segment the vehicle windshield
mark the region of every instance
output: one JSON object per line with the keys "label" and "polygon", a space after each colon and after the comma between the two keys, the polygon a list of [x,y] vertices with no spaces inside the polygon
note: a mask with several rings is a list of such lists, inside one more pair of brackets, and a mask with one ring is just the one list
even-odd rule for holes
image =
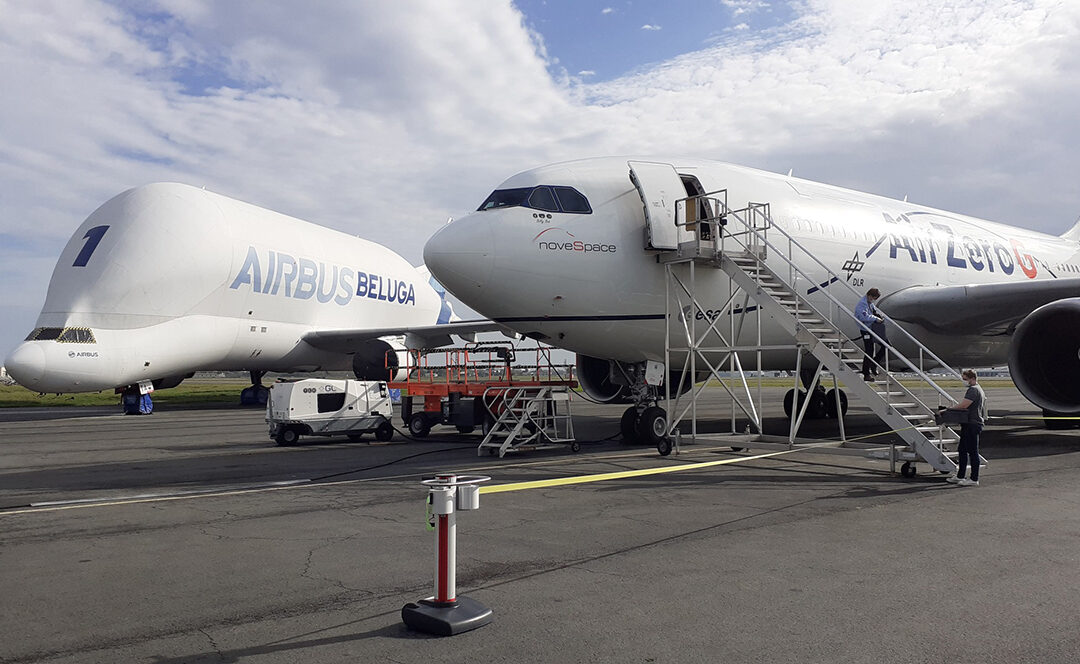
{"label": "vehicle windshield", "polygon": [[478,209],[479,211],[518,206],[549,212],[557,212],[581,214],[591,214],[591,208],[586,197],[572,187],[542,185],[534,187],[496,190],[489,195]]}

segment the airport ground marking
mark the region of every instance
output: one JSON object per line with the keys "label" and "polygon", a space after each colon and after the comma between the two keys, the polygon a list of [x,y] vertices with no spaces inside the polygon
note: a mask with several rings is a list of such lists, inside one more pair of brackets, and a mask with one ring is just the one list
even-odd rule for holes
{"label": "airport ground marking", "polygon": [[[81,509],[224,497],[293,489],[332,486],[380,481],[414,478],[424,473],[407,473],[397,475],[324,482],[312,482],[308,480],[292,480],[290,484],[205,492],[138,496],[97,500],[93,499],[77,499],[69,502],[57,501],[51,503],[32,504],[25,507],[0,511],[0,516],[55,512]],[[481,493],[494,493],[606,480],[654,474],[676,472],[777,456],[794,452],[805,451],[814,446],[802,446],[793,449],[759,455],[735,457],[721,460],[630,471],[623,471],[481,487]],[[551,459],[514,463],[494,467],[488,466],[461,469],[453,472],[492,471],[496,469],[569,463],[577,460],[598,461],[631,458],[654,458],[650,453],[629,452],[588,458],[574,456],[561,459]],[[696,449],[692,452],[710,452],[728,449],[723,446]]]}
{"label": "airport ground marking", "polygon": [[806,451],[806,446],[792,449],[756,455],[730,458],[719,460],[654,468],[547,479],[506,484],[483,486],[479,489],[481,494],[488,494],[596,482],[668,473],[690,471],[711,467],[779,456],[795,452]]}

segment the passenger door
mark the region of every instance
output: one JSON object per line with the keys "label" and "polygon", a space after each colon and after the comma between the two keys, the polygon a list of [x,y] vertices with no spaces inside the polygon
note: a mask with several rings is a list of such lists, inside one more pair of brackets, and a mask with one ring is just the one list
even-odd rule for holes
{"label": "passenger door", "polygon": [[676,201],[686,197],[686,191],[681,179],[671,164],[652,162],[628,161],[631,179],[638,191],[643,203],[646,228],[645,249],[678,249],[678,242],[692,240],[692,234],[676,226]]}

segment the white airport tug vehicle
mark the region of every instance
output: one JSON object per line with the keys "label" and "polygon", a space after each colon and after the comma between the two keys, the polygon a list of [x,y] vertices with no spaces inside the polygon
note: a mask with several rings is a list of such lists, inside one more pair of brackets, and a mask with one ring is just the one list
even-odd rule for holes
{"label": "white airport tug vehicle", "polygon": [[269,425],[269,436],[280,446],[296,445],[302,435],[321,436],[347,435],[350,440],[359,440],[363,433],[373,432],[378,441],[389,441],[393,436],[392,416],[393,408],[386,382],[349,380],[305,379],[296,381],[278,382],[272,385],[268,395],[266,420]]}

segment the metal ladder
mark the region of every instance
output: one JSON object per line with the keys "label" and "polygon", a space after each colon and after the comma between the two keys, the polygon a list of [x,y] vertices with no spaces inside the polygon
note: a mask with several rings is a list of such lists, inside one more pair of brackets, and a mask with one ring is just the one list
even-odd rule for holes
{"label": "metal ladder", "polygon": [[[866,354],[861,343],[847,337],[840,325],[854,322],[854,314],[827,290],[834,282],[856,291],[781,228],[772,224],[768,204],[752,204],[734,211],[727,206],[725,190],[686,199],[686,207],[701,197],[720,214],[692,221],[693,242],[680,243],[678,257],[719,268],[766,313],[794,337],[797,345],[819,361],[812,385],[816,385],[824,368],[845,385],[848,391],[871,409],[907,445],[907,449],[890,448],[889,460],[912,460],[917,456],[942,473],[957,471],[955,445],[960,436],[949,426],[935,423],[935,409],[892,375],[896,369],[914,374],[909,378],[950,404],[957,402],[922,368],[927,359],[961,377],[916,339],[893,322],[892,329],[907,343],[918,350],[918,366],[871,332],[874,339],[885,346],[884,375],[882,380],[864,381],[860,369]],[[811,401],[808,397],[792,409],[792,432],[797,430]],[[818,277],[812,278],[791,257],[798,252],[812,260]],[[829,301],[826,310],[810,301],[809,294],[818,292]],[[767,237],[769,229],[778,232],[783,237],[777,244]],[[708,226],[712,230],[704,241],[697,230]],[[837,402],[837,411],[842,420],[842,406]],[[772,267],[765,261],[772,254]],[[786,253],[779,245],[787,244]]]}
{"label": "metal ladder", "polygon": [[571,408],[571,389],[566,386],[522,386],[489,388],[484,392],[483,401],[494,419],[493,423],[476,450],[480,456],[485,449],[492,455],[497,454],[501,458],[508,452],[529,449],[533,450],[568,445],[574,453],[581,449],[574,436]]}

